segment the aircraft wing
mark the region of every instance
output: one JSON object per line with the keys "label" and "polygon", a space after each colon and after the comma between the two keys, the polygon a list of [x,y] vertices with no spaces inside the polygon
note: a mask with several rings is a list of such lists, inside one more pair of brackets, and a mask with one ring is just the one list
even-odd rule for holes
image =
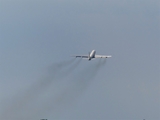
{"label": "aircraft wing", "polygon": [[95,58],[108,58],[113,56],[107,55],[109,56],[101,55],[95,55]]}
{"label": "aircraft wing", "polygon": [[88,58],[88,55],[76,55],[71,57],[79,57],[84,58]]}

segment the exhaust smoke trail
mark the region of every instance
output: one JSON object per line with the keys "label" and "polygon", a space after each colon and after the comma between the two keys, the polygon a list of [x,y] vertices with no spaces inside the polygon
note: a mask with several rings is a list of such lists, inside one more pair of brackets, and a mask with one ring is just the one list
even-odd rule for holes
{"label": "exhaust smoke trail", "polygon": [[92,82],[93,80],[96,76],[99,70],[106,62],[106,59],[105,61],[101,61],[101,58],[97,63],[91,64],[90,65],[85,67],[81,72],[74,76],[68,81],[64,84],[67,84],[63,90],[59,91],[59,93],[57,95],[53,96],[44,104],[46,106],[42,107],[48,110],[46,111],[50,113],[52,112],[52,114],[54,113],[55,115],[62,112],[60,111],[63,111],[64,107],[65,106],[70,106],[74,100],[75,100],[83,94],[88,87]]}
{"label": "exhaust smoke trail", "polygon": [[50,72],[48,72],[47,76],[40,79],[35,83],[26,91],[24,91],[16,95],[14,99],[13,97],[12,100],[9,105],[6,106],[6,108],[4,108],[4,111],[0,117],[5,118],[7,116],[9,118],[13,118],[17,116],[21,116],[23,115],[19,115],[23,109],[27,109],[25,108],[40,95],[40,94],[45,92],[48,87],[52,85],[56,79],[61,80],[64,76],[62,77],[60,72],[64,69],[68,67],[69,67],[68,71],[65,73],[70,74],[72,72],[72,68],[74,70],[77,65],[81,62],[79,61],[78,61],[75,63],[74,64],[75,59],[71,59],[71,60],[60,62],[51,66],[49,69],[50,69]]}
{"label": "exhaust smoke trail", "polygon": [[78,60],[71,64],[58,64],[54,66],[53,65],[51,69],[49,69],[48,73],[48,77],[49,75],[52,79],[53,78],[55,77],[56,79],[54,80],[58,80],[63,78],[67,76],[75,70],[76,68],[80,63],[82,59],[78,59]]}
{"label": "exhaust smoke trail", "polygon": [[4,119],[8,118],[7,120],[13,119],[14,118],[17,120],[37,119],[38,117],[42,116],[42,117],[47,114],[51,113],[54,115],[61,113],[61,111],[63,111],[64,106],[68,106],[84,92],[91,83],[97,74],[99,69],[106,63],[106,59],[105,61],[100,60],[90,64],[84,68],[83,67],[82,71],[73,76],[73,75],[70,74],[77,68],[81,61],[79,58],[76,62],[75,59],[71,59],[73,60],[66,61],[51,65],[48,70],[48,72],[47,76],[39,80],[30,87],[30,89],[17,96],[16,97],[16,98],[12,100],[12,104],[8,106],[6,110],[4,111],[2,115],[2,119]]}

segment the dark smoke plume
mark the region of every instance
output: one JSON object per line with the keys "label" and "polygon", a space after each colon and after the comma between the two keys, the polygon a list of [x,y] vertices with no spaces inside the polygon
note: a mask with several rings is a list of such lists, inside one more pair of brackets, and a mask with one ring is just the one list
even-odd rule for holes
{"label": "dark smoke plume", "polygon": [[100,60],[90,63],[84,68],[79,72],[73,76],[71,73],[77,68],[81,61],[81,59],[77,60],[73,59],[71,60],[70,60],[51,65],[48,69],[47,75],[44,77],[38,80],[26,91],[22,93],[17,95],[12,101],[11,105],[9,104],[0,117],[0,118],[8,120],[14,120],[14,118],[17,120],[21,120],[34,119],[38,117],[51,113],[55,115],[64,110],[61,109],[65,106],[71,105],[72,102],[80,96],[82,95],[82,94],[87,88],[91,83],[97,74],[99,69],[106,63],[106,60]]}
{"label": "dark smoke plume", "polygon": [[48,100],[50,101],[46,101],[48,102],[44,104],[45,106],[43,108],[47,109],[47,112],[52,112],[50,113],[55,114],[60,113],[61,109],[63,111],[64,106],[70,106],[72,102],[82,95],[82,94],[92,82],[95,77],[97,74],[99,70],[106,62],[106,60],[101,60],[101,58],[98,62],[97,60],[96,63],[93,63],[89,65],[82,69],[82,71],[78,73],[78,74],[74,76],[65,83],[66,85],[61,91],[59,88],[58,94],[55,95]]}

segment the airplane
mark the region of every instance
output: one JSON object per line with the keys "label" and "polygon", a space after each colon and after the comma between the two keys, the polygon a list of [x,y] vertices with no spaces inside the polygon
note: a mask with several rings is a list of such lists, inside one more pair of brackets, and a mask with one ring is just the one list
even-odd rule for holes
{"label": "airplane", "polygon": [[90,55],[79,55],[73,56],[71,57],[75,57],[78,58],[76,57],[85,58],[89,60],[89,61],[94,58],[106,58],[113,57],[111,55],[105,56],[107,55],[96,55],[96,51],[94,50],[93,50],[88,54]]}

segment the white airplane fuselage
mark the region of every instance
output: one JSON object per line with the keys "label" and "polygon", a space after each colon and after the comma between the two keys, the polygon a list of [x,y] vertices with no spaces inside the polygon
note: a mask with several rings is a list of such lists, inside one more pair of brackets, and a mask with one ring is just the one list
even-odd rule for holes
{"label": "white airplane fuselage", "polygon": [[92,60],[90,59],[95,58],[96,51],[94,50],[93,49],[89,55],[88,60]]}

